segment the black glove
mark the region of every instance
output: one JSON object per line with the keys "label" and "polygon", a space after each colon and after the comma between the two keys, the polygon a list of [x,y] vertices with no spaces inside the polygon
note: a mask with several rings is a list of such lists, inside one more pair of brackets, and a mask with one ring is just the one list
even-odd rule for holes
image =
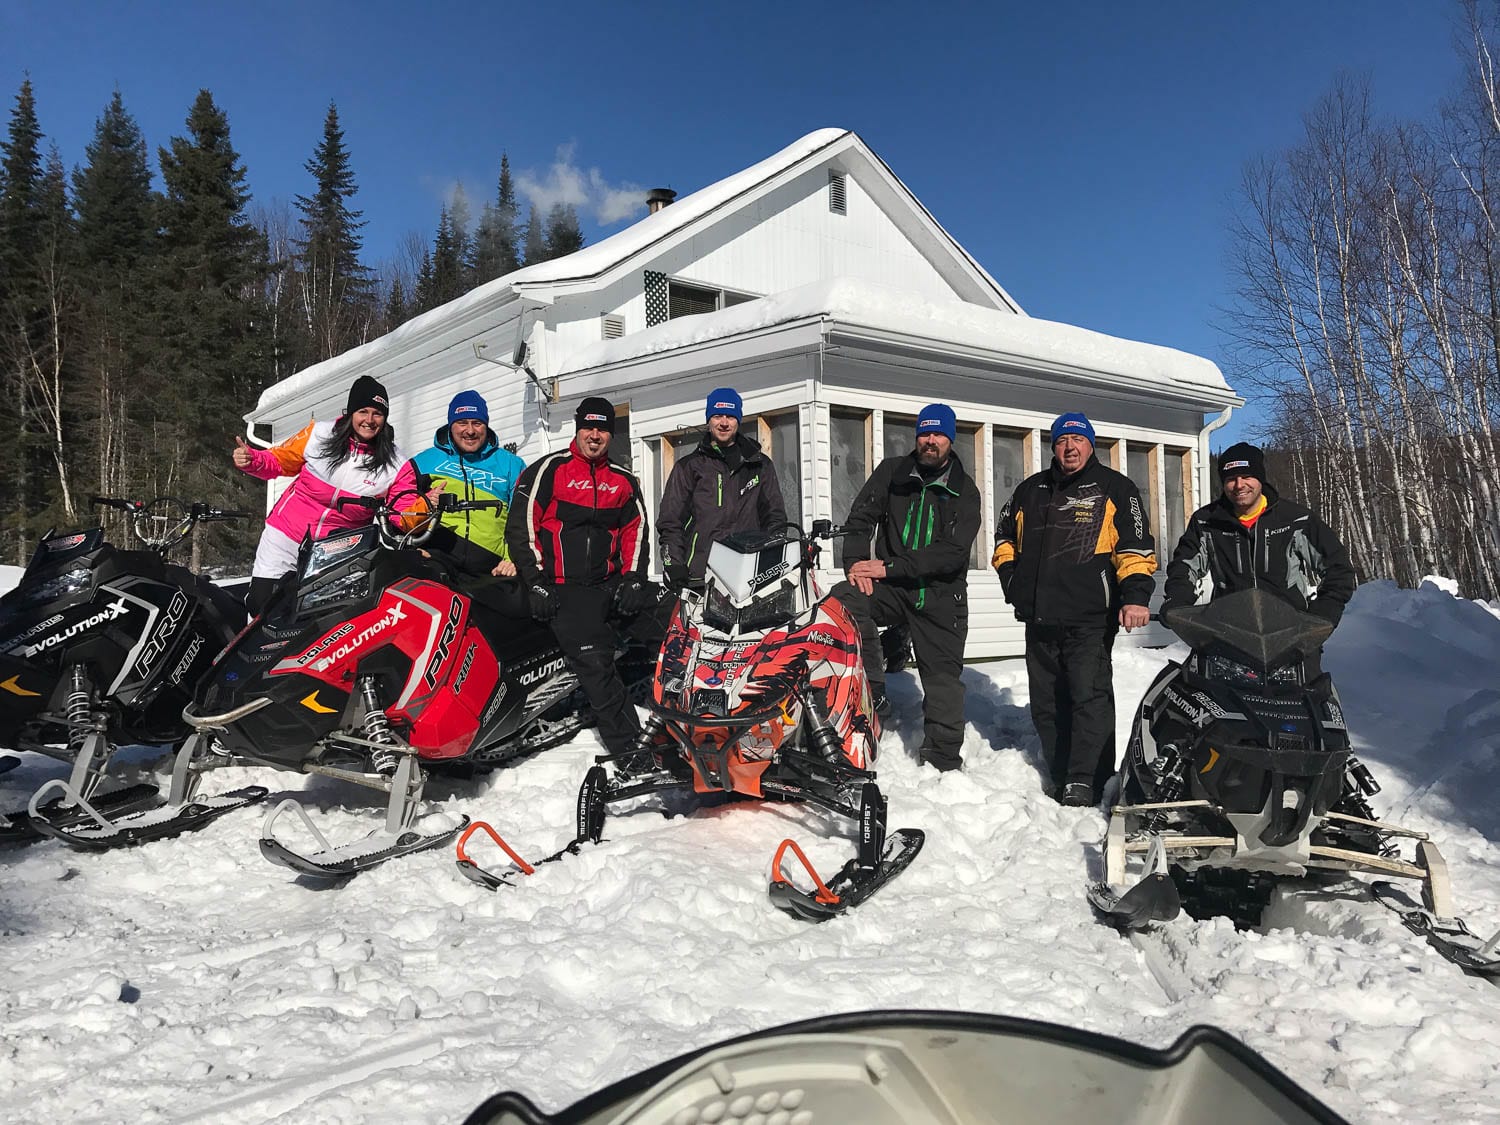
{"label": "black glove", "polygon": [[666,586],[671,590],[680,590],[688,585],[690,572],[688,567],[680,564],[670,564],[665,567],[664,576]]}
{"label": "black glove", "polygon": [[616,609],[622,616],[633,616],[641,612],[655,601],[654,588],[644,583],[639,579],[631,577],[624,580],[617,587],[614,600]]}
{"label": "black glove", "polygon": [[529,605],[531,614],[534,620],[545,623],[551,621],[556,615],[558,607],[556,598],[552,587],[539,583],[530,587],[528,594]]}

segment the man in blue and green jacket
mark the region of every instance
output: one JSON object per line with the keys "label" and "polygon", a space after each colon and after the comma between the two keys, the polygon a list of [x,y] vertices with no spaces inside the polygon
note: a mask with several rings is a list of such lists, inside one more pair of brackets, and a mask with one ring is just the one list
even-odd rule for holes
{"label": "man in blue and green jacket", "polygon": [[883,460],[857,495],[846,523],[843,554],[848,581],[831,591],[849,608],[862,630],[861,652],[877,709],[883,716],[890,711],[885,699],[885,671],[876,625],[907,625],[922,683],[925,733],[920,759],[942,771],[960,768],[964,728],[962,670],[968,623],[967,582],[970,554],[981,525],[981,496],[955,453],[956,419],[951,407],[940,403],[925,406],[917,419],[913,452]]}
{"label": "man in blue and green jacket", "polygon": [[504,507],[447,513],[426,547],[447,556],[463,572],[472,575],[515,576],[516,570],[508,558],[505,540],[506,517],[515,484],[525,466],[522,459],[500,446],[489,426],[488,406],[476,390],[462,391],[450,402],[447,424],[436,430],[432,446],[412,458],[409,465],[419,479],[425,477],[431,483],[422,487],[452,495],[463,501],[500,500]]}

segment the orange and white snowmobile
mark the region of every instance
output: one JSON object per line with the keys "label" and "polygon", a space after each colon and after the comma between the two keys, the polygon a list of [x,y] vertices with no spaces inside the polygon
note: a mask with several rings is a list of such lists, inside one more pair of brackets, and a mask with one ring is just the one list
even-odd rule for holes
{"label": "orange and white snowmobile", "polygon": [[[870,767],[876,757],[880,728],[861,660],[859,630],[844,604],[819,590],[813,572],[820,541],[835,537],[830,521],[817,521],[808,535],[792,525],[783,533],[738,532],[711,547],[705,590],[685,593],[673,610],[647,706],[651,714],[637,744],[626,754],[599,757],[578,794],[576,838],[544,863],[575,852],[585,843],[601,841],[607,808],[638,797],[671,792],[723,793],[758,799],[808,803],[851,819],[857,825],[858,853],[831,880],[821,880],[794,841],[784,840],[773,860],[769,893],[777,906],[799,918],[820,922],[859,904],[907,867],[924,843],[924,833],[911,828],[886,833],[886,803]],[[457,845],[460,871],[490,888],[508,883],[513,871],[497,875],[472,862],[463,846],[475,831],[488,831],[522,873],[534,868],[520,859],[482,821],[470,827]],[[804,891],[785,875],[782,864],[789,850],[802,863],[814,887]]]}

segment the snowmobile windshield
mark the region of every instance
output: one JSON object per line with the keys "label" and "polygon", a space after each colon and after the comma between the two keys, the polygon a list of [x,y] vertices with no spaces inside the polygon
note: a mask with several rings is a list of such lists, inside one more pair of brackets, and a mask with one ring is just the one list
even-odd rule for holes
{"label": "snowmobile windshield", "polygon": [[768,587],[795,571],[800,558],[801,541],[780,535],[766,535],[762,533],[737,533],[711,545],[707,569],[724,596],[736,607],[742,607]]}
{"label": "snowmobile windshield", "polygon": [[27,565],[26,572],[27,576],[56,566],[66,560],[90,553],[102,546],[105,540],[105,531],[101,528],[94,528],[85,531],[48,537],[39,543]]}
{"label": "snowmobile windshield", "polygon": [[1304,658],[1314,654],[1333,631],[1333,625],[1321,617],[1301,611],[1277,596],[1261,589],[1251,589],[1232,593],[1203,605],[1174,610],[1167,625],[1186,643],[1197,652],[1216,648],[1238,654],[1253,667],[1268,669],[1294,658]]}
{"label": "snowmobile windshield", "polygon": [[1158,1122],[1164,1125],[1219,1120],[1258,1125],[1336,1125],[1344,1121],[1254,1052],[1219,1029],[1196,1025],[1163,1051],[1048,1023],[978,1013],[889,1011],[826,1017],[754,1034],[671,1060],[607,1087],[555,1114],[543,1113],[523,1095],[508,1092],[489,1099],[468,1118],[467,1125],[603,1125],[607,1122],[729,1121],[859,1122],[863,1125],[952,1125],[981,1121],[1091,1125],[1121,1120]]}
{"label": "snowmobile windshield", "polygon": [[343,532],[315,541],[304,541],[300,552],[299,581],[303,586],[320,574],[347,560],[366,553],[372,549],[378,536],[378,529],[373,524],[352,532]]}

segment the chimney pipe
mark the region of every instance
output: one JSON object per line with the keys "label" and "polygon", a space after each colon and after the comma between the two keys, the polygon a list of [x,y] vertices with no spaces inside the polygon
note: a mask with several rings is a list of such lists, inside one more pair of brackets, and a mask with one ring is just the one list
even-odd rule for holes
{"label": "chimney pipe", "polygon": [[646,202],[649,214],[654,214],[674,202],[677,193],[673,189],[663,188],[655,188],[648,193]]}

